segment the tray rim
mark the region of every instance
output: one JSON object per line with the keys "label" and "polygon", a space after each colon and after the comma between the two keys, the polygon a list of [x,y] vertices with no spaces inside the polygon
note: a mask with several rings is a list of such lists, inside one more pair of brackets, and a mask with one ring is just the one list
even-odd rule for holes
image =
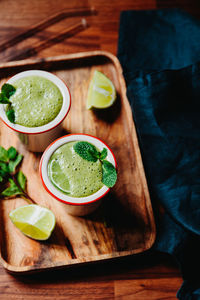
{"label": "tray rim", "polygon": [[[49,264],[37,267],[38,266],[15,266],[10,264],[3,258],[1,248],[0,246],[0,261],[3,267],[9,272],[13,274],[22,274],[33,273],[41,271],[64,268],[69,268],[73,266],[82,265],[98,262],[104,262],[108,260],[118,259],[129,256],[137,254],[141,254],[145,252],[150,249],[153,245],[155,241],[156,237],[156,227],[152,205],[147,182],[142,159],[135,126],[134,120],[131,111],[131,115],[126,108],[126,113],[128,120],[129,118],[128,124],[132,124],[131,130],[136,139],[134,139],[134,149],[139,159],[137,159],[137,163],[139,170],[140,175],[142,176],[143,182],[142,186],[145,192],[146,198],[149,201],[145,201],[146,207],[148,217],[151,228],[150,235],[148,241],[148,246],[144,249],[143,247],[131,250],[121,251],[116,251],[111,254],[103,254],[89,257],[89,259],[81,262],[78,258],[70,260],[68,264],[55,263],[49,266]],[[113,54],[107,51],[101,50],[93,50],[95,51],[90,51],[67,54],[57,56],[53,56],[42,58],[35,58],[27,59],[23,60],[0,63],[0,70],[6,68],[13,68],[27,65],[28,66],[34,65],[47,62],[55,62],[71,60],[91,58],[97,56],[104,56],[110,60],[114,65],[116,70],[120,88],[120,94],[124,101],[126,106],[130,107],[128,99],[126,95],[126,86],[121,65],[117,57]]]}

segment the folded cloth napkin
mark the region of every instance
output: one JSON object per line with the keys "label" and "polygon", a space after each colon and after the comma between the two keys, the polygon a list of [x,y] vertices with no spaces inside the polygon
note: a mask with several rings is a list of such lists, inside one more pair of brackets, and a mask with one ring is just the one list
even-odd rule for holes
{"label": "folded cloth napkin", "polygon": [[[118,50],[118,57],[122,66],[127,86],[127,95],[131,106],[136,127],[148,184],[156,218],[157,228],[157,237],[154,249],[172,254],[177,260],[180,266],[184,281],[177,294],[178,299],[200,299],[200,61],[200,21],[180,9],[165,9],[163,10],[141,11],[125,11],[121,13],[120,22]],[[164,208],[164,213],[160,216],[156,209],[158,203]]]}

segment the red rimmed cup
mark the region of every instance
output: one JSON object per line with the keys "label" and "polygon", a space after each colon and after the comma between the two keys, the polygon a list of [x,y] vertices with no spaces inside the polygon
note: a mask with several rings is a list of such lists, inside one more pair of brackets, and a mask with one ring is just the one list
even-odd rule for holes
{"label": "red rimmed cup", "polygon": [[90,135],[84,134],[71,134],[62,137],[56,140],[51,144],[49,146],[45,151],[41,157],[39,170],[42,183],[47,192],[56,199],[60,201],[65,204],[65,208],[69,214],[77,216],[81,216],[89,214],[95,210],[99,206],[103,198],[109,191],[111,189],[104,185],[95,193],[85,197],[72,197],[67,195],[63,193],[54,186],[48,176],[48,163],[53,153],[60,147],[65,144],[69,142],[77,141],[85,141],[91,143],[101,151],[106,148],[108,152],[106,159],[113,164],[116,168],[117,166],[115,157],[113,153],[109,147],[101,140],[96,137]]}
{"label": "red rimmed cup", "polygon": [[34,127],[28,127],[17,124],[11,123],[8,119],[6,115],[5,109],[6,105],[0,105],[0,117],[3,122],[12,130],[17,134],[19,138],[25,145],[28,150],[35,152],[40,152],[44,151],[49,144],[54,140],[60,136],[62,129],[62,123],[67,115],[70,109],[71,103],[71,97],[69,89],[63,81],[55,75],[49,72],[40,70],[31,70],[27,71],[21,72],[10,78],[6,83],[13,84],[16,80],[31,76],[37,76],[42,77],[49,80],[55,84],[59,89],[62,95],[63,99],[63,103],[60,111],[55,119],[46,124],[42,126]]}

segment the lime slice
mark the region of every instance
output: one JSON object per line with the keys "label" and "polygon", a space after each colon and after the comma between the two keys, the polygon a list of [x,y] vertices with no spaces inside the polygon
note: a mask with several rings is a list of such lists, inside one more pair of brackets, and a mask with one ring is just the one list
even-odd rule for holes
{"label": "lime slice", "polygon": [[50,161],[49,166],[49,175],[50,179],[54,185],[64,193],[69,194],[70,192],[70,186],[69,181],[65,174],[63,172],[58,161],[55,159],[54,159]]}
{"label": "lime slice", "polygon": [[55,217],[53,213],[48,209],[40,206],[39,205],[31,204],[32,205],[27,205],[19,207],[14,210],[10,212],[9,216],[14,225],[24,234],[29,237],[33,239],[40,240],[47,240],[50,236],[55,226]]}
{"label": "lime slice", "polygon": [[91,109],[92,107],[101,109],[110,107],[114,102],[116,98],[116,91],[114,86],[110,79],[108,78],[102,73],[98,71],[95,71],[92,79],[89,86],[87,101],[87,106],[86,104],[87,109]]}

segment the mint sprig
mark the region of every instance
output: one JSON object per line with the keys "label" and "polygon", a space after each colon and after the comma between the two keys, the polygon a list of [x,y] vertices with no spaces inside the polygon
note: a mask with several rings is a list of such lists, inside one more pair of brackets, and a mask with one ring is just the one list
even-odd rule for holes
{"label": "mint sprig", "polygon": [[[11,147],[7,150],[1,146],[0,147],[0,199],[11,199],[15,196],[19,196],[24,199],[29,203],[37,205],[35,201],[29,196],[26,190],[26,187],[27,179],[24,173],[20,170],[18,170],[18,168],[21,162],[22,162],[23,156],[17,152],[17,150],[13,147]],[[12,221],[12,219],[10,213],[9,215]],[[14,224],[17,226],[15,223]]]}
{"label": "mint sprig", "polygon": [[12,103],[9,100],[10,97],[15,93],[16,89],[15,87],[10,84],[6,83],[2,86],[0,96],[0,104],[8,104],[8,106],[6,112],[7,118],[8,118],[10,122],[14,123],[15,121],[15,113],[12,107]]}
{"label": "mint sprig", "polygon": [[17,151],[14,147],[10,147],[7,151],[4,147],[0,146],[0,174],[1,190],[0,197],[10,197],[15,196],[20,194],[26,196],[27,196],[25,191],[26,181],[26,177],[23,173],[22,171],[16,172],[17,168],[21,162],[23,158],[23,156],[22,155],[17,153]]}
{"label": "mint sprig", "polygon": [[18,168],[21,162],[22,162],[23,156],[17,152],[17,150],[13,147],[11,146],[7,151],[4,147],[0,146],[0,183],[1,181],[0,190],[0,198],[11,198],[14,196],[21,195],[22,197],[30,202],[30,201],[35,203],[26,192],[26,184],[27,180],[26,177],[20,169],[18,172]]}
{"label": "mint sprig", "polygon": [[97,150],[95,146],[89,143],[84,141],[81,141],[74,144],[73,148],[78,155],[84,159],[92,162],[96,162],[99,159],[102,165],[102,180],[103,184],[110,188],[114,186],[117,180],[117,173],[115,167],[108,161],[104,159],[106,158],[108,153],[106,148],[105,148],[100,152]]}

